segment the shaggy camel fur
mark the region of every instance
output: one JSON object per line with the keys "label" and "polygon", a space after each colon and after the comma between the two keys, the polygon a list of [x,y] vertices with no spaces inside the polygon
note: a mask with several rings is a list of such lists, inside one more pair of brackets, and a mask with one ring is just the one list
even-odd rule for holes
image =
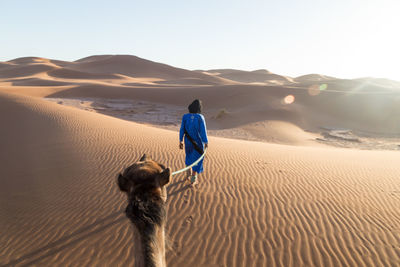
{"label": "shaggy camel fur", "polygon": [[126,216],[132,221],[134,232],[134,258],[135,262],[134,266],[159,267],[166,266],[165,255],[165,233],[166,213],[165,204],[167,197],[165,185],[169,183],[170,179],[170,169],[144,156],[136,163],[125,169],[123,173],[118,175],[118,185],[121,191],[126,192],[128,199],[128,205],[126,209]]}

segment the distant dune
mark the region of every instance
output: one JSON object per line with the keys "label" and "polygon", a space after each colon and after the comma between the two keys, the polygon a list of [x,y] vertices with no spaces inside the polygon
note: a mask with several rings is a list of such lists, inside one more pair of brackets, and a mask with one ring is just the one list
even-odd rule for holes
{"label": "distant dune", "polygon": [[[71,62],[35,57],[20,58],[0,63],[0,83],[7,91],[43,97],[73,97],[139,99],[175,105],[185,105],[192,99],[196,97],[203,99],[210,124],[215,130],[245,127],[256,136],[260,136],[259,131],[254,129],[254,123],[260,122],[260,130],[268,132],[267,121],[282,121],[304,130],[317,132],[321,127],[328,126],[332,128],[347,128],[371,134],[395,135],[400,133],[400,124],[398,120],[400,113],[399,96],[400,82],[383,79],[365,78],[352,80],[335,78],[318,74],[311,74],[293,78],[272,73],[265,69],[250,71],[223,69],[190,71],[128,55],[98,55],[84,58]],[[217,119],[213,118],[225,108],[230,115]],[[287,95],[293,96],[294,103],[284,103]],[[264,135],[266,140],[278,140]],[[303,141],[308,144],[308,138]]]}
{"label": "distant dune", "polygon": [[94,79],[122,79],[120,78],[122,77],[117,74],[107,74],[99,73],[101,74],[96,73],[92,73],[79,71],[64,68],[60,69],[57,69],[46,72],[49,76],[57,78],[70,79],[89,79],[87,80]]}
{"label": "distant dune", "polygon": [[11,64],[4,62],[0,62],[0,70],[3,69],[9,68]]}
{"label": "distant dune", "polygon": [[253,83],[276,84],[280,84],[278,85],[291,83],[293,82],[292,78],[274,74],[266,70],[244,71],[240,70],[228,69],[215,69],[213,70],[208,70],[203,72],[211,74],[215,76],[243,83]]}
{"label": "distant dune", "polygon": [[366,77],[368,78],[364,78],[354,79],[361,82],[365,84],[369,84],[378,86],[384,88],[390,88],[399,89],[400,87],[400,82],[382,78],[374,78]]}
{"label": "distant dune", "polygon": [[70,83],[66,81],[61,81],[45,79],[37,78],[20,78],[22,79],[17,79],[12,81],[12,85],[15,86],[59,86],[70,85]]}
{"label": "distant dune", "polygon": [[0,78],[9,78],[24,77],[42,73],[54,69],[54,67],[46,64],[35,63],[37,64],[21,65],[12,65],[1,68],[0,74]]}
{"label": "distant dune", "polygon": [[93,56],[81,59],[74,62],[71,62],[34,57],[28,57],[20,58],[1,63],[0,68],[1,69],[0,78],[10,77],[11,78],[24,77],[33,75],[48,71],[53,71],[48,74],[57,78],[94,79],[98,79],[103,77],[106,79],[115,78],[116,73],[131,77],[140,78],[155,78],[165,80],[177,80],[190,78],[193,79],[203,80],[209,84],[214,84],[233,83],[233,82],[219,78],[183,69],[176,68],[168,65],[154,62],[134,56],[126,55],[103,55],[101,56]]}
{"label": "distant dune", "polygon": [[321,81],[332,80],[336,79],[336,78],[324,75],[318,74],[307,74],[309,75],[305,75],[294,78],[294,81],[298,82],[313,81]]}
{"label": "distant dune", "polygon": [[134,56],[124,55],[103,55],[101,56],[92,56],[75,61],[75,64],[70,68],[86,72],[108,74],[121,74],[132,77],[140,77],[170,79],[193,78],[198,78],[213,82],[215,84],[221,83],[221,80],[217,78],[208,76],[203,74],[177,68],[164,64],[154,62]]}

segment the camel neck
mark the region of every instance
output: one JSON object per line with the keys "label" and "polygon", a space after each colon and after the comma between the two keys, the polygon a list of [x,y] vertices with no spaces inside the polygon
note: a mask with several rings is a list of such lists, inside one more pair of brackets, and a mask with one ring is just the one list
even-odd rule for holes
{"label": "camel neck", "polygon": [[131,199],[126,209],[126,214],[133,224],[134,228],[135,265],[137,267],[165,267],[165,232],[164,232],[166,216],[165,203],[160,199],[143,201],[147,198],[137,196]]}
{"label": "camel neck", "polygon": [[[144,235],[140,233],[135,226],[134,240],[135,260],[134,267],[166,267],[165,254],[165,233],[163,225],[161,226],[154,226],[153,231]],[[135,255],[143,255],[138,257]]]}

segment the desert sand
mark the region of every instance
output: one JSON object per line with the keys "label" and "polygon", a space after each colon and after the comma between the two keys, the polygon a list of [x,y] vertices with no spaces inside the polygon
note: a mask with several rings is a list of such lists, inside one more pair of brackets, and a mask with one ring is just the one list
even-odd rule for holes
{"label": "desert sand", "polygon": [[[205,161],[205,172],[200,176],[198,187],[190,188],[182,175],[173,177],[168,189],[166,232],[168,236],[167,266],[399,266],[400,259],[400,159],[396,141],[400,132],[400,88],[398,82],[372,78],[345,80],[316,74],[293,78],[275,74],[265,70],[250,72],[241,71],[236,79],[232,70],[189,71],[129,56],[95,56],[73,62],[36,58],[23,58],[0,63],[0,183],[0,266],[131,266],[134,245],[130,223],[124,214],[126,199],[119,191],[115,181],[118,173],[137,160],[145,153],[174,171],[184,167],[184,152],[178,149],[178,134],[179,120],[191,99],[203,99],[205,115],[209,129],[209,148]],[[372,146],[369,140],[386,143],[388,137],[393,145]],[[338,148],[337,143],[356,144],[353,148]],[[349,129],[360,141],[356,142],[346,135]],[[339,141],[330,141],[327,131]]]}

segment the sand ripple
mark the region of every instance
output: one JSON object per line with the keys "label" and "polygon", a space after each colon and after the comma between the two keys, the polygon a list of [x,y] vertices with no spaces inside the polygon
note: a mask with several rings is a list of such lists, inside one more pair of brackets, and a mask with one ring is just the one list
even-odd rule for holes
{"label": "sand ripple", "polygon": [[[200,184],[196,189],[190,189],[182,176],[174,177],[169,187],[167,233],[169,237],[167,259],[170,266],[398,266],[400,261],[400,216],[398,210],[400,203],[400,158],[396,152],[346,150],[342,149],[286,146],[217,138],[210,138],[210,149],[205,161],[205,173],[199,178]],[[135,161],[145,153],[175,170],[183,167],[183,152],[177,149],[177,133],[124,121],[31,98],[0,93],[0,122],[3,126],[0,141],[1,180],[0,209],[0,266],[131,266],[133,246],[130,225],[123,213],[125,206],[124,196],[118,192],[115,182],[117,173]]]}

